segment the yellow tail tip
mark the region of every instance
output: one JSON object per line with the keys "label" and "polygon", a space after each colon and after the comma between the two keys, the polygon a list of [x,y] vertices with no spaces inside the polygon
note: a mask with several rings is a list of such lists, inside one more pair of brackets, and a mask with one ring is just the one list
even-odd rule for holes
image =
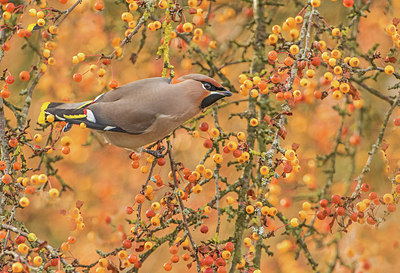
{"label": "yellow tail tip", "polygon": [[41,124],[45,124],[46,122],[46,116],[44,111],[47,109],[50,103],[51,102],[47,102],[43,103],[41,107],[41,111],[38,118],[38,123]]}

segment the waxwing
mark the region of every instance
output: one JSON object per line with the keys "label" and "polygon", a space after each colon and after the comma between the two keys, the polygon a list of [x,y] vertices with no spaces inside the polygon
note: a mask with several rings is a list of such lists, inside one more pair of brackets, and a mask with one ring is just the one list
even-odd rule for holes
{"label": "waxwing", "polygon": [[199,74],[190,74],[178,78],[178,83],[172,84],[170,79],[159,77],[138,80],[97,96],[94,100],[78,103],[61,103],[47,102],[42,105],[41,112],[38,119],[38,124],[45,124],[48,115],[53,115],[55,121],[64,121],[68,124],[63,129],[68,130],[72,125],[84,123],[88,128],[93,129],[104,137],[106,141],[114,145],[138,152],[141,147],[163,138],[179,126],[196,115],[204,108],[208,107],[221,98],[233,95],[215,80],[207,76]]}

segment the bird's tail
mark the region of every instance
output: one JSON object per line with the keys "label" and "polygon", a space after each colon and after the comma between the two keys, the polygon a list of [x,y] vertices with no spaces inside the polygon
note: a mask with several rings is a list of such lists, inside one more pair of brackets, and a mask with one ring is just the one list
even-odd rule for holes
{"label": "bird's tail", "polygon": [[54,121],[63,121],[75,123],[78,123],[79,120],[86,118],[85,107],[90,104],[90,102],[74,103],[62,103],[46,102],[42,104],[41,111],[38,118],[38,124],[45,124],[49,115],[51,115],[54,117]]}

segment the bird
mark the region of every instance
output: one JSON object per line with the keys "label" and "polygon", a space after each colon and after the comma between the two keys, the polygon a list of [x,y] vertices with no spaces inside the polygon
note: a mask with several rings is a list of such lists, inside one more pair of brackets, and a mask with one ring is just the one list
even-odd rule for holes
{"label": "bird", "polygon": [[63,130],[67,131],[75,124],[85,124],[89,128],[102,135],[107,143],[136,152],[147,151],[143,146],[161,140],[185,122],[198,114],[205,108],[225,97],[229,97],[233,94],[223,87],[219,82],[212,78],[201,74],[187,74],[177,79],[177,83],[172,83],[170,78],[156,77],[138,80],[119,87],[99,95],[94,100],[77,103],[70,103],[48,102],[43,103],[38,119],[38,123],[43,125],[49,120],[48,116],[54,117],[54,121],[65,121],[66,125]]}

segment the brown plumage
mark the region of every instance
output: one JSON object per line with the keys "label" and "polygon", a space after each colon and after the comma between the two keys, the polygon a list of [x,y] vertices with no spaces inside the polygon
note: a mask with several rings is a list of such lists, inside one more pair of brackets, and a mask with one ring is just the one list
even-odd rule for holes
{"label": "brown plumage", "polygon": [[65,121],[69,124],[66,128],[73,124],[85,123],[87,127],[95,130],[105,137],[107,142],[117,146],[136,151],[142,146],[161,139],[183,123],[196,115],[202,109],[224,97],[232,95],[215,80],[202,74],[191,74],[180,77],[177,84],[171,84],[169,79],[163,78],[150,78],[136,81],[125,85],[98,96],[95,100],[81,103],[66,104],[56,103],[45,103],[42,107],[42,112],[39,118],[39,123],[44,123],[47,115],[54,115],[56,121]]}

